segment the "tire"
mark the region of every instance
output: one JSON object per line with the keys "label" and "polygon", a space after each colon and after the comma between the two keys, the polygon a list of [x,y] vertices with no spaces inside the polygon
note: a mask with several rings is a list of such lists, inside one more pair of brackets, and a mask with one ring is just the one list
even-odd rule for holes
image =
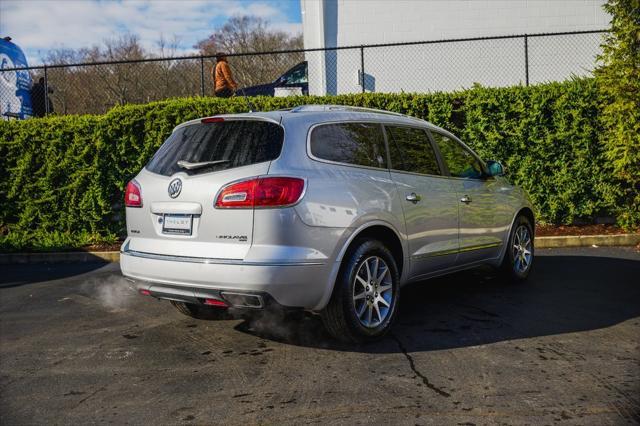
{"label": "tire", "polygon": [[526,216],[520,215],[515,219],[508,241],[503,260],[500,268],[502,276],[508,281],[517,282],[526,280],[532,268],[534,260],[534,235],[532,226],[529,220]]}
{"label": "tire", "polygon": [[211,320],[226,319],[229,315],[226,309],[207,306],[196,305],[196,304],[180,302],[171,300],[170,303],[182,314],[192,318],[204,320]]}
{"label": "tire", "polygon": [[[328,332],[338,340],[351,343],[361,343],[379,339],[389,331],[395,319],[399,304],[399,275],[396,263],[390,251],[378,240],[365,239],[355,242],[353,250],[349,251],[343,260],[334,288],[331,298],[327,306],[321,313],[322,320]],[[378,275],[367,282],[368,270],[370,275]],[[377,270],[376,274],[371,274],[373,270]]]}

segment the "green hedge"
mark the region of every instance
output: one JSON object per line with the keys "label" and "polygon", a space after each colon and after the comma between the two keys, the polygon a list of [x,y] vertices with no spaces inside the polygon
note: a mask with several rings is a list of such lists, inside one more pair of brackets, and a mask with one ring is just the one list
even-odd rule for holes
{"label": "green hedge", "polygon": [[[59,116],[23,121],[0,122],[0,225],[1,229],[0,246],[3,250],[34,249],[53,249],[114,240],[124,235],[123,187],[143,166],[176,125],[189,119],[222,113],[246,112],[249,108],[245,99],[190,98],[118,107],[101,116]],[[528,190],[542,222],[565,224],[601,216],[618,217],[621,191],[612,182],[610,169],[600,140],[602,132],[599,117],[602,108],[595,79],[577,79],[571,81],[526,87],[494,88],[475,87],[469,90],[451,93],[415,94],[362,94],[325,97],[255,98],[251,100],[257,110],[272,110],[310,103],[355,105],[399,112],[422,118],[453,131],[486,158],[497,159],[507,164],[513,180]]]}

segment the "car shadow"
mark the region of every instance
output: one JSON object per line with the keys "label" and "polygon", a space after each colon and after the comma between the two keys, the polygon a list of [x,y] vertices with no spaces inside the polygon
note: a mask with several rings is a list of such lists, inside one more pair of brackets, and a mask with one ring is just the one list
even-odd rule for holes
{"label": "car shadow", "polygon": [[16,287],[35,283],[39,283],[73,277],[94,271],[109,264],[96,256],[94,260],[85,262],[73,263],[40,263],[27,265],[21,264],[17,264],[1,265],[0,284],[0,289]]}
{"label": "car shadow", "polygon": [[291,345],[368,353],[415,352],[467,347],[526,338],[592,330],[610,326],[640,316],[640,261],[626,259],[586,256],[537,256],[534,270],[526,282],[506,285],[486,270],[469,271],[410,285],[404,288],[401,294],[401,306],[397,320],[390,334],[380,341],[362,345],[339,344],[325,332],[319,315],[300,314],[292,318],[274,314],[246,320],[236,325],[236,330]]}

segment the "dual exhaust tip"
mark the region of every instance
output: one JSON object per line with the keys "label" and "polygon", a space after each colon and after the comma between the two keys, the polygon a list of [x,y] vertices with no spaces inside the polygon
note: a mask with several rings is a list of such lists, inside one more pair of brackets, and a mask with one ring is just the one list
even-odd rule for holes
{"label": "dual exhaust tip", "polygon": [[173,300],[190,303],[201,303],[205,305],[224,309],[232,307],[235,308],[240,308],[263,309],[265,305],[262,296],[253,294],[230,292],[218,292],[219,297],[208,294],[196,294],[195,297],[181,297],[182,295],[175,295],[169,294],[165,291],[157,292],[147,289],[139,289],[139,293],[142,295],[155,297],[161,299]]}

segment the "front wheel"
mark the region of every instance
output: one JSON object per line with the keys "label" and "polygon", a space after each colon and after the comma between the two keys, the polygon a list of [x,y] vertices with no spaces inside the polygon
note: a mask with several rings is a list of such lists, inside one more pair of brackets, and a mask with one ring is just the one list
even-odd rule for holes
{"label": "front wheel", "polygon": [[388,332],[395,318],[399,302],[399,276],[396,263],[390,251],[380,241],[367,239],[356,243],[355,249],[350,251],[343,260],[342,266],[335,284],[333,293],[328,305],[321,313],[322,320],[329,333],[338,340],[349,342],[363,342],[378,339]]}
{"label": "front wheel", "polygon": [[522,215],[517,217],[508,240],[506,250],[501,268],[504,277],[513,281],[522,281],[527,278],[531,270],[534,258],[534,244],[533,229],[529,219]]}

